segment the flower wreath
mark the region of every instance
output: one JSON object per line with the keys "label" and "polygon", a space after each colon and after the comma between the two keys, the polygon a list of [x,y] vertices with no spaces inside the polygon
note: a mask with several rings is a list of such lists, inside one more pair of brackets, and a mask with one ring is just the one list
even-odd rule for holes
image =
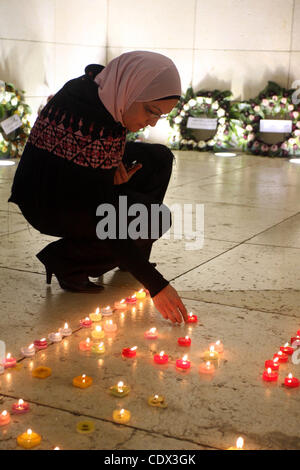
{"label": "flower wreath", "polygon": [[19,128],[7,135],[5,133],[0,124],[0,157],[13,157],[20,156],[22,153],[28,137],[31,128],[29,120],[29,114],[31,114],[31,109],[24,101],[24,91],[17,90],[12,84],[0,81],[0,122],[10,117],[15,114],[19,115],[22,122],[22,124]]}
{"label": "flower wreath", "polygon": [[[300,151],[300,105],[294,105],[292,101],[292,96],[295,90],[287,90],[272,82],[268,82],[267,87],[259,94],[257,98],[244,103],[236,103],[235,108],[239,115],[240,125],[236,127],[236,132],[238,143],[244,150],[250,150],[250,153],[268,156],[287,157],[288,155],[295,154]],[[260,120],[269,117],[280,117],[292,120],[292,132],[282,141],[277,144],[270,145],[265,143],[258,137]]]}
{"label": "flower wreath", "polygon": [[[171,148],[186,150],[197,150],[201,151],[209,149],[217,149],[230,147],[231,137],[232,131],[230,123],[230,100],[232,95],[230,91],[222,91],[217,90],[211,91],[200,91],[195,94],[191,86],[187,91],[185,95],[181,97],[175,108],[171,111],[167,118],[172,129],[169,139]],[[217,118],[217,126],[215,136],[207,140],[198,140],[193,133],[195,129],[187,128],[187,122],[189,117],[205,117],[212,118]]]}

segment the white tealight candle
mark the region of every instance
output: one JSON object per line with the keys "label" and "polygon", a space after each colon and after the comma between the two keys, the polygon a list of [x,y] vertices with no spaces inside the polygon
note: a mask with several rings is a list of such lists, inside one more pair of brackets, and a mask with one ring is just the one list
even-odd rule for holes
{"label": "white tealight candle", "polygon": [[62,340],[62,336],[60,332],[53,332],[48,335],[48,337],[49,341],[54,342],[60,342]]}
{"label": "white tealight candle", "polygon": [[31,357],[35,355],[35,348],[33,343],[27,347],[22,347],[21,349],[21,353],[26,357]]}
{"label": "white tealight candle", "polygon": [[106,307],[101,309],[101,314],[104,316],[111,316],[113,312],[110,306],[108,306]]}
{"label": "white tealight candle", "polygon": [[72,330],[68,325],[68,323],[65,323],[63,328],[60,328],[59,331],[62,336],[70,336],[72,334]]}

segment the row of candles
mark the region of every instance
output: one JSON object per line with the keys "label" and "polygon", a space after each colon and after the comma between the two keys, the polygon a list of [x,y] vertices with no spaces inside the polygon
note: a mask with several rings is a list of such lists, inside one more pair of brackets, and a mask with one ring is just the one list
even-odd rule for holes
{"label": "row of candles", "polygon": [[[291,337],[290,343],[291,344],[287,343],[283,346],[281,346],[279,351],[273,355],[273,359],[267,360],[265,362],[265,369],[262,375],[263,380],[267,382],[277,382],[279,375],[278,373],[280,365],[288,362],[289,356],[291,356],[300,345],[300,330],[298,330],[296,336]],[[300,386],[300,380],[289,373],[287,377],[285,377],[283,385],[289,388],[296,388]]]}

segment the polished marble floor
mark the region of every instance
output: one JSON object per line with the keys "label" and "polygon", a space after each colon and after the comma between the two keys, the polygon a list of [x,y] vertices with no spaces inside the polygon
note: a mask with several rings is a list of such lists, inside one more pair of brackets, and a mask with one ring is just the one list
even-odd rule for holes
{"label": "polished marble floor", "polygon": [[[133,293],[142,286],[129,274],[114,269],[99,280],[106,289],[99,295],[76,294],[62,291],[55,279],[50,287],[46,285],[43,267],[34,256],[50,239],[29,226],[15,205],[7,203],[15,167],[0,168],[0,340],[5,341],[7,351],[17,358],[17,368],[7,369],[0,377],[0,413],[21,398],[30,403],[30,412],[23,415],[11,415],[11,423],[0,427],[0,449],[17,449],[16,437],[29,428],[43,436],[38,449],[51,449],[58,445],[61,449],[228,449],[240,435],[245,439],[245,449],[300,449],[300,388],[288,389],[281,385],[289,372],[300,379],[300,365],[289,357],[288,363],[280,366],[278,382],[268,384],[262,380],[265,360],[270,359],[300,328],[300,166],[283,159],[274,159],[241,154],[234,158],[217,157],[209,153],[177,152],[166,200],[167,205],[190,205],[195,221],[197,204],[203,206],[204,224],[200,248],[187,250],[187,244],[193,241],[193,230],[177,233],[178,227],[154,245],[151,260],[158,263],[158,268],[177,290],[188,310],[198,315],[198,324],[175,326],[165,321],[155,309],[149,297],[126,310],[123,316],[116,310],[112,317],[118,327],[117,333],[104,337],[106,352],[101,357],[78,349],[79,342],[91,335],[91,329],[81,329],[78,321],[99,307],[103,307]],[[51,344],[32,358],[24,358],[19,349],[61,328],[67,320],[74,333],[59,343]],[[220,355],[213,377],[198,373],[204,351],[219,338],[224,344],[224,352]],[[177,343],[177,337],[187,335],[193,339],[187,353],[192,366],[186,373],[176,369],[175,363],[185,352]],[[111,396],[108,388],[122,380],[132,388],[129,395],[121,399]],[[72,386],[72,378],[85,373],[93,378],[92,387],[82,390]],[[127,424],[114,424],[112,417],[113,409],[129,409],[132,417]],[[150,407],[147,402],[149,395],[163,394],[168,406],[164,409]],[[52,375],[44,379],[33,378],[32,371],[39,366],[51,367]],[[163,367],[153,363],[153,356],[162,350],[169,354],[169,363]],[[78,433],[77,424],[85,421],[93,421],[94,431],[88,434]],[[122,348],[138,346],[136,358],[131,359],[122,358]],[[156,326],[159,335],[157,340],[149,341],[144,338],[144,331]]]}

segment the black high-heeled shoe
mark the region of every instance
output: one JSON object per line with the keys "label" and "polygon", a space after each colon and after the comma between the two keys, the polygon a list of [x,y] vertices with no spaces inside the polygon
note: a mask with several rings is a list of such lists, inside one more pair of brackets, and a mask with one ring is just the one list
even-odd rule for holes
{"label": "black high-heeled shoe", "polygon": [[103,286],[95,284],[88,279],[84,282],[81,281],[77,283],[75,278],[69,280],[65,279],[51,268],[49,262],[46,258],[47,258],[45,252],[42,251],[35,256],[44,264],[46,271],[46,283],[50,286],[52,279],[52,275],[54,274],[61,288],[65,290],[70,292],[87,293],[97,293],[101,292],[104,288]]}

